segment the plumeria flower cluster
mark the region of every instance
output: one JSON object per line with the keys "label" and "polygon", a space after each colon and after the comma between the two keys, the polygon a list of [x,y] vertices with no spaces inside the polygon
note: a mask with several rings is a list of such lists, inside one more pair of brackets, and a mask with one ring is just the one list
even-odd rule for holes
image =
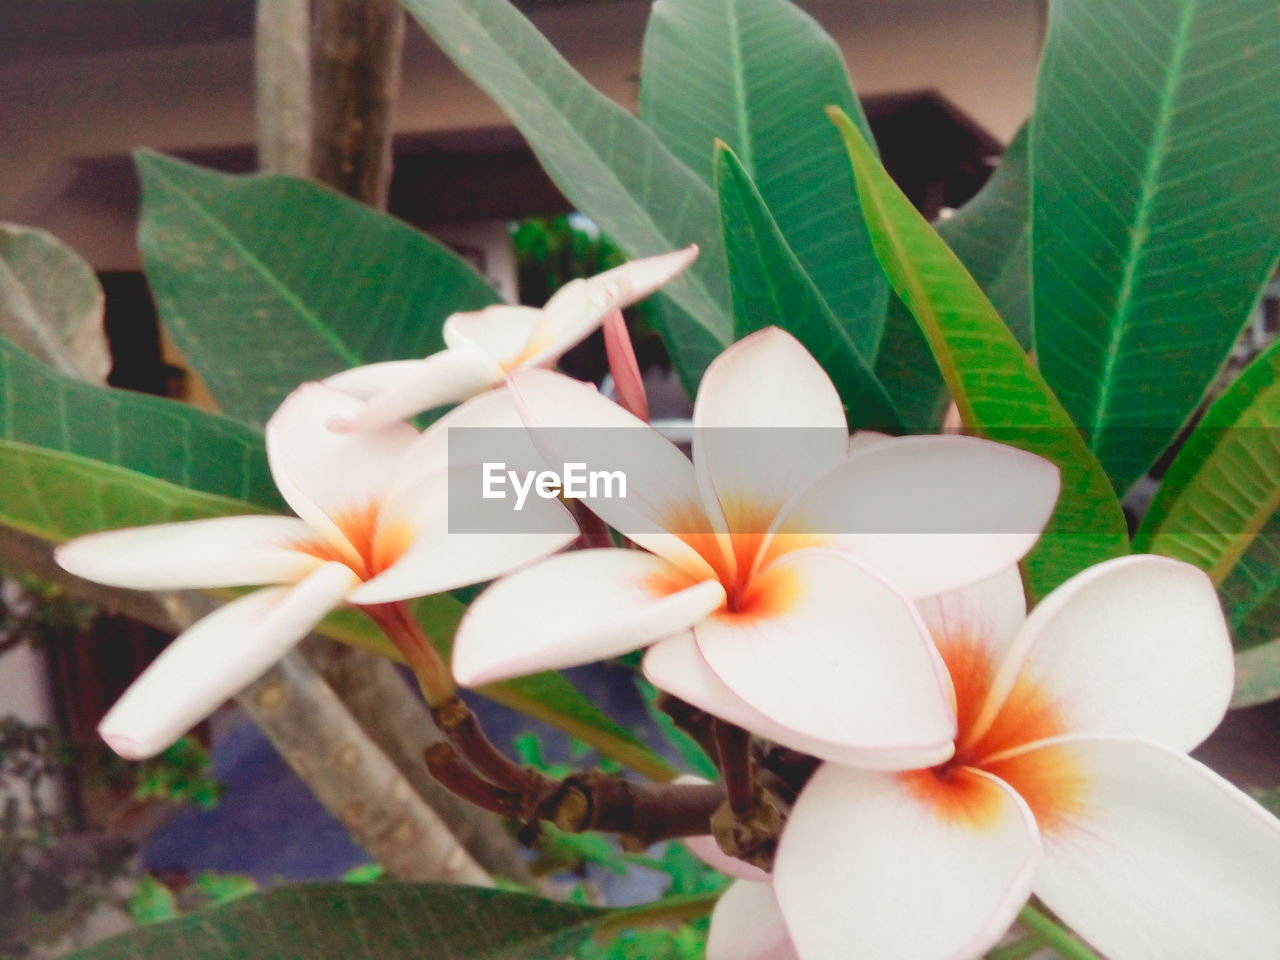
{"label": "plumeria flower cluster", "polygon": [[[109,745],[127,759],[156,755],[225,701],[263,674],[335,608],[351,604],[375,613],[380,606],[493,579],[561,548],[578,536],[577,526],[559,503],[537,500],[508,533],[467,535],[449,532],[449,480],[474,479],[479,463],[450,463],[447,438],[450,428],[520,428],[509,393],[494,390],[509,369],[552,362],[622,307],[650,293],[684,269],[698,253],[692,248],[632,263],[562,289],[542,310],[502,306],[450,317],[444,328],[449,350],[424,360],[368,365],[295,390],[266,424],[267,451],[273,478],[295,517],[257,516],[218,518],[106,532],[77,539],[57,549],[56,560],[70,573],[105,584],[139,590],[207,589],[269,585],[223,606],[180,635],[107,713],[98,730]],[[468,399],[422,434],[401,419],[425,409]]]}
{"label": "plumeria flower cluster", "polygon": [[[70,571],[101,582],[142,589],[268,585],[232,602],[182,634],[102,721],[102,735],[124,756],[150,756],[263,671],[341,603],[375,613],[388,603],[499,578],[473,602],[455,637],[452,673],[473,686],[644,650],[643,671],[657,687],[731,728],[809,756],[811,773],[786,804],[775,851],[749,865],[726,855],[706,836],[692,846],[737,878],[713,914],[708,960],[974,960],[998,942],[1032,894],[1114,960],[1270,959],[1280,955],[1280,822],[1187,755],[1223,718],[1233,683],[1230,642],[1212,584],[1198,569],[1163,557],[1126,557],[1083,571],[1029,612],[1016,566],[1049,522],[1060,487],[1056,467],[1021,450],[969,437],[851,435],[833,382],[799,341],[773,327],[734,343],[708,369],[696,395],[691,459],[646,423],[643,387],[618,311],[678,275],[698,253],[691,247],[567,285],[541,310],[503,306],[448,318],[444,351],[424,359],[372,365],[298,388],[266,427],[271,471],[296,517],[235,517],[97,534],[65,545],[57,558]],[[625,475],[626,496],[587,495],[574,507],[620,533],[625,544],[562,552],[579,530],[559,500],[532,500],[503,535],[450,530],[449,484],[479,484],[479,463],[456,463],[447,440],[451,428],[519,428],[525,460]],[[566,349],[603,324],[621,402],[549,369]],[[405,418],[456,401],[466,401],[421,434]],[[490,753],[478,767],[502,782],[507,763]]]}
{"label": "plumeria flower cluster", "polygon": [[789,816],[771,878],[744,872],[715,908],[707,960],[835,960],[852,956],[921,960],[980,957],[998,941],[1032,893],[1112,960],[1262,960],[1280,955],[1280,821],[1187,754],[1222,720],[1233,686],[1231,647],[1213,586],[1196,567],[1161,557],[1131,556],[1100,564],[1071,579],[1027,614],[1016,569],[919,605],[948,669],[959,723],[953,757],[932,767],[889,773],[827,763],[808,782]]}

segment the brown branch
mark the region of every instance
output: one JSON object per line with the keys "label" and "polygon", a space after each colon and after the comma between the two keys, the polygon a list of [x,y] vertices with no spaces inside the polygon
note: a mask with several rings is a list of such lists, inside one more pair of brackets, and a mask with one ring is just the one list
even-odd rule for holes
{"label": "brown branch", "polygon": [[755,801],[754,759],[751,754],[751,736],[746,730],[720,719],[716,724],[716,742],[719,765],[725,784],[728,802],[736,817],[745,818],[751,814]]}
{"label": "brown branch", "polygon": [[480,777],[467,766],[447,743],[437,741],[424,751],[424,758],[427,768],[436,780],[459,798],[488,811],[510,817],[519,817],[522,812],[523,801],[519,793],[503,790]]}
{"label": "brown branch", "polygon": [[312,30],[313,113],[312,174],[318,180],[376,208],[386,207],[391,172],[390,153],[393,108],[400,82],[400,68],[404,34],[404,13],[399,0],[322,0],[316,5]]}
{"label": "brown branch", "polygon": [[634,847],[643,848],[661,840],[710,834],[712,814],[725,803],[724,788],[719,784],[656,784],[635,782],[597,771],[588,771],[565,779],[538,800],[534,809],[537,816],[568,832],[599,831],[619,834]]}
{"label": "brown branch", "polygon": [[719,748],[716,736],[717,721],[713,716],[672,695],[659,691],[655,706],[670,717],[676,726],[693,738],[707,755],[713,759],[718,757]]}
{"label": "brown branch", "polygon": [[431,714],[438,728],[457,754],[478,773],[492,781],[501,788],[526,795],[540,790],[547,780],[538,773],[520,766],[500,752],[483,732],[476,717],[464,702],[456,698],[441,706],[432,708]]}

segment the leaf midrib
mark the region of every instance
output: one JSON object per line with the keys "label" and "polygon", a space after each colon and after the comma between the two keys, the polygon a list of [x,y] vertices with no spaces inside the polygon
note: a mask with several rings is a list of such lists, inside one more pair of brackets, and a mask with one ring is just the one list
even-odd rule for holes
{"label": "leaf midrib", "polygon": [[1109,338],[1103,362],[1093,417],[1088,431],[1090,448],[1096,454],[1100,453],[1112,397],[1111,390],[1120,361],[1122,345],[1131,331],[1138,266],[1147,243],[1159,176],[1168,155],[1168,134],[1175,111],[1173,105],[1183,77],[1183,70],[1189,46],[1188,40],[1196,11],[1195,3],[1188,0],[1182,4],[1173,39],[1173,50],[1160,93],[1161,99],[1147,155],[1133,225],[1129,232],[1127,251]]}
{"label": "leaf midrib", "polygon": [[280,280],[277,274],[236,237],[231,230],[188,191],[164,173],[162,166],[148,159],[148,167],[152,174],[162,181],[179,200],[200,219],[225,243],[289,306],[295,311],[330,349],[350,367],[366,362],[332,332],[297,294]]}
{"label": "leaf midrib", "polygon": [[754,161],[754,154],[747,108],[747,90],[745,78],[738,11],[738,0],[726,0],[726,13],[731,73],[734,89],[734,112],[740,146],[738,151],[739,159],[749,176],[754,180],[756,176]]}

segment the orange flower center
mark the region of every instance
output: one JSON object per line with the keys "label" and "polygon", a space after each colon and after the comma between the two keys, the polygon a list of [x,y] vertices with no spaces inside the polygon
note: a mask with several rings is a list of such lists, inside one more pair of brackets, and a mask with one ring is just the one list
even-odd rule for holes
{"label": "orange flower center", "polygon": [[937,643],[953,682],[958,725],[956,752],[949,762],[928,770],[912,771],[899,775],[915,796],[928,802],[945,822],[963,824],[979,830],[996,822],[1003,800],[976,771],[982,771],[1003,781],[1021,796],[1030,808],[1042,833],[1052,833],[1080,808],[1085,786],[1083,772],[1065,747],[1050,747],[1025,751],[1020,748],[1067,732],[1061,713],[1045,688],[1023,674],[1019,676],[1004,703],[990,716],[984,710],[997,670],[985,646],[965,638],[950,638]]}
{"label": "orange flower center", "polygon": [[412,543],[414,532],[407,524],[382,522],[379,503],[370,503],[365,506],[336,515],[333,519],[347,543],[337,544],[321,539],[308,540],[293,544],[292,548],[325,562],[334,561],[347,565],[363,581],[369,580],[386,570],[401,558]]}

